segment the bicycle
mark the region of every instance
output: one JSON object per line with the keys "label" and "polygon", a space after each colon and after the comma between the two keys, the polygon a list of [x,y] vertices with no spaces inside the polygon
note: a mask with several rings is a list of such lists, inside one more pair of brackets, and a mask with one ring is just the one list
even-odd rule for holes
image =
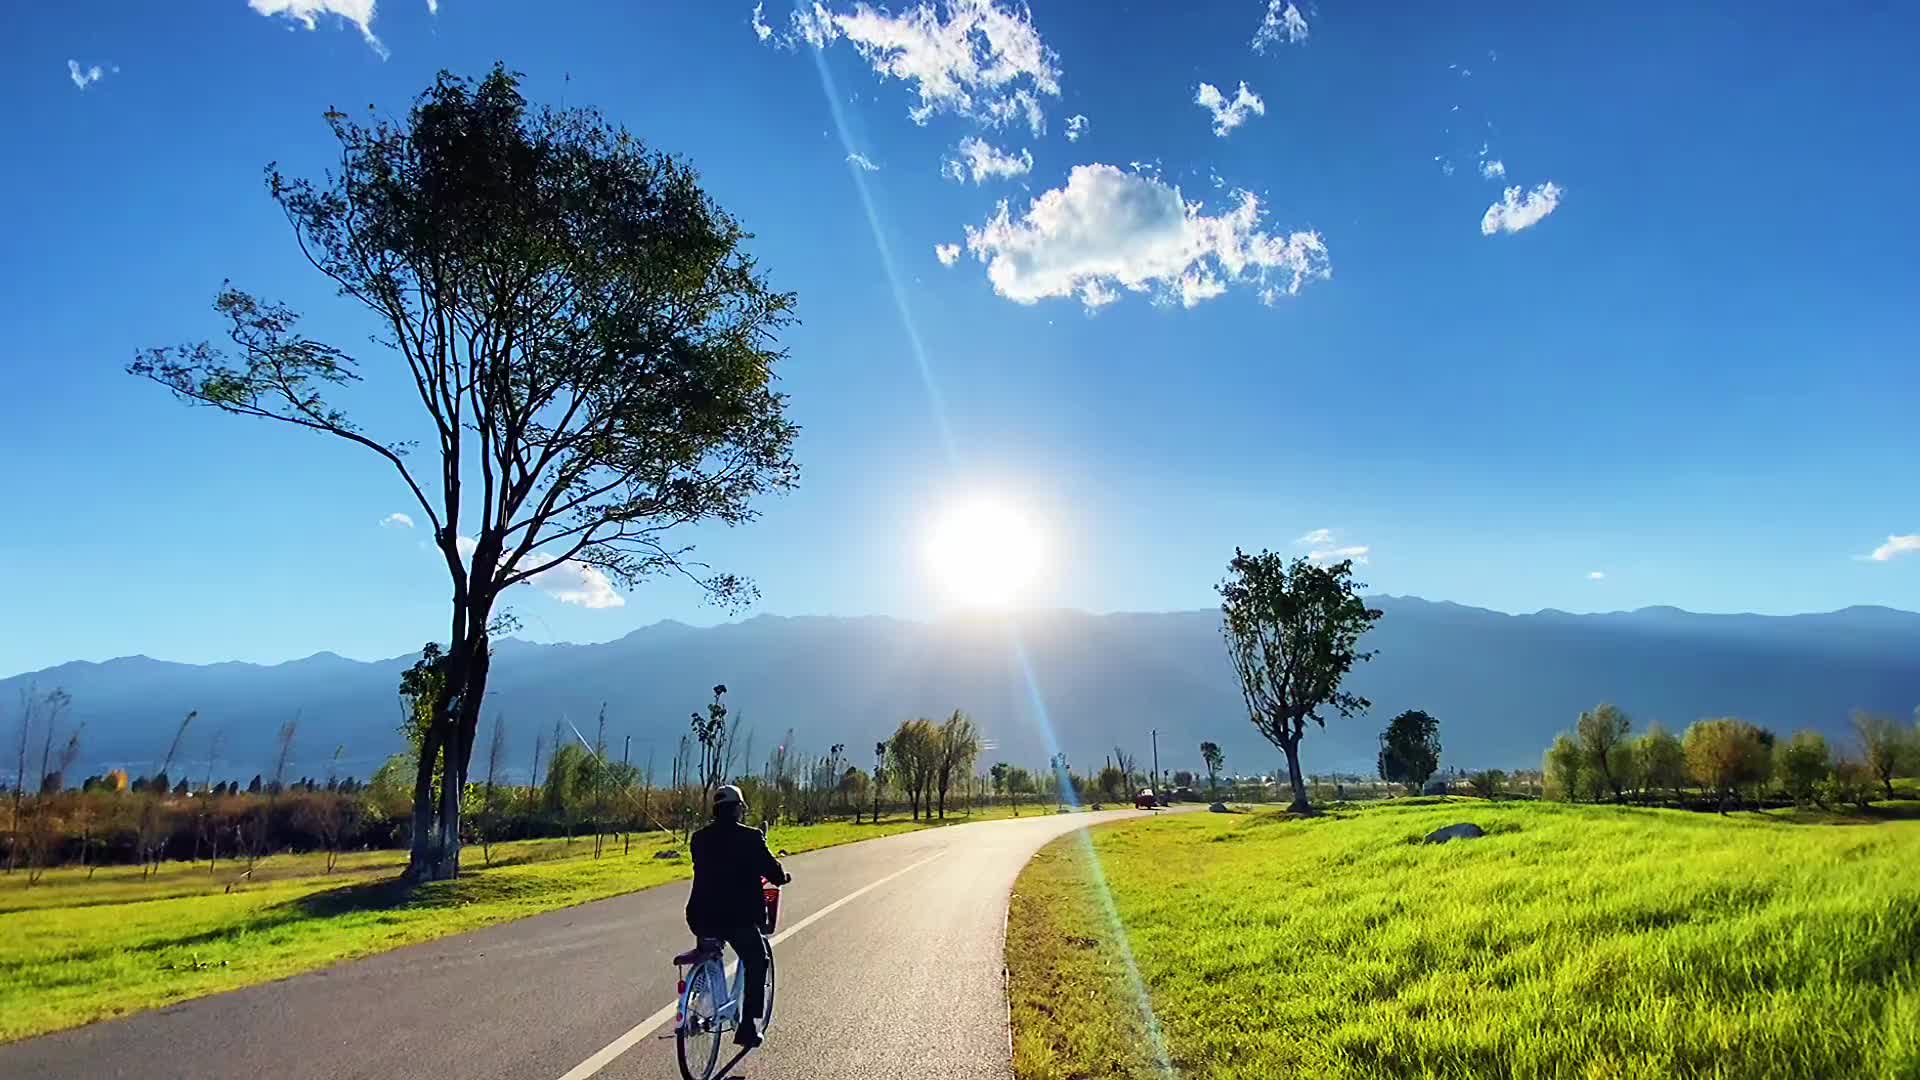
{"label": "bicycle", "polygon": [[[725,974],[725,942],[715,938],[700,938],[694,948],[673,958],[678,974],[679,1001],[674,1031],[679,1067],[684,1080],[707,1080],[724,1075],[751,1050],[743,1048],[716,1073],[721,1048],[728,1034],[737,1029],[744,992],[744,965],[737,964],[731,980]],[[774,1013],[775,991],[775,963],[769,947],[763,1013],[757,1028],[763,1037],[770,1028]],[[760,926],[762,934],[771,934],[777,922],[780,887],[762,880],[766,913]]]}

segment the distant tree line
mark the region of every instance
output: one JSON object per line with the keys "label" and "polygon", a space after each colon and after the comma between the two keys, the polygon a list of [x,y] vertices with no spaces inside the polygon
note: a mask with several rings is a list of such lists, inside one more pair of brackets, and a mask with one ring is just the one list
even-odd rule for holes
{"label": "distant tree line", "polygon": [[1678,736],[1656,722],[1634,735],[1631,718],[1614,704],[1602,704],[1580,714],[1573,731],[1560,733],[1543,755],[1546,796],[1569,801],[1601,801],[1698,805],[1718,810],[1771,803],[1866,808],[1877,798],[1894,798],[1896,778],[1920,772],[1920,709],[1912,725],[1884,713],[1854,711],[1848,744],[1836,750],[1820,732],[1804,728],[1783,739],[1765,727],[1734,717],[1699,719]]}

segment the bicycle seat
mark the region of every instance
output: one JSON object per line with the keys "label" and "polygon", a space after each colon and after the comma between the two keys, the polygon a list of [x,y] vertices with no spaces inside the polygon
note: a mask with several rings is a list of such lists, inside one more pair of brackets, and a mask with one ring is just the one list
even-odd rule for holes
{"label": "bicycle seat", "polygon": [[672,962],[677,966],[684,966],[698,963],[712,956],[720,954],[724,947],[724,942],[717,938],[700,938],[694,948],[679,954],[674,957]]}

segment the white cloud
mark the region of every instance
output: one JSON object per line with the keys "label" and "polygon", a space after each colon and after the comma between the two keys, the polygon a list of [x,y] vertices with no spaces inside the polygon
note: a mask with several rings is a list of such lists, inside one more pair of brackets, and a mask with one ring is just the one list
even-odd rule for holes
{"label": "white cloud", "polygon": [[399,528],[410,529],[414,527],[414,521],[408,514],[401,512],[394,512],[381,519],[380,526],[388,528]]}
{"label": "white cloud", "polygon": [[1878,562],[1887,562],[1904,555],[1920,553],[1920,534],[1908,534],[1904,535],[1889,535],[1887,542],[1877,548],[1866,558]]}
{"label": "white cloud", "polygon": [[528,582],[562,603],[596,609],[616,608],[625,606],[625,598],[615,590],[609,579],[601,569],[569,558],[529,578]]}
{"label": "white cloud", "polygon": [[318,16],[332,15],[359,28],[365,41],[384,59],[389,52],[372,31],[376,5],[375,0],[248,0],[248,6],[257,13],[267,17],[280,16],[301,24],[310,31],[316,29]]}
{"label": "white cloud", "polygon": [[439,0],[427,0],[427,5],[430,15],[437,15],[439,4]]}
{"label": "white cloud", "polygon": [[1603,571],[1596,570],[1589,572],[1586,576],[1588,580],[1597,582],[1605,580],[1607,574]]}
{"label": "white cloud", "polygon": [[1309,552],[1307,556],[1309,560],[1316,562],[1326,562],[1344,560],[1349,560],[1359,565],[1368,565],[1370,548],[1364,545],[1357,545],[1317,549]]}
{"label": "white cloud", "polygon": [[1342,560],[1350,560],[1360,565],[1367,565],[1370,549],[1367,545],[1340,545],[1337,533],[1329,528],[1317,528],[1295,539],[1295,546],[1310,548],[1305,556],[1313,562],[1320,563]]}
{"label": "white cloud", "polygon": [[894,12],[858,1],[840,12],[817,0],[810,7],[790,15],[790,32],[776,35],[758,14],[753,27],[759,40],[790,49],[802,42],[821,50],[845,38],[879,76],[907,82],[920,99],[908,114],[918,125],[938,113],[953,113],[993,127],[1023,119],[1036,136],[1045,129],[1040,95],[1059,96],[1057,56],[1044,44],[1025,9],[1002,8],[996,0],[944,0],[938,7],[930,0]]}
{"label": "white cloud", "polygon": [[1306,40],[1309,35],[1309,26],[1292,0],[1269,0],[1267,11],[1251,42],[1252,49],[1257,53],[1264,53],[1268,45],[1282,43],[1297,44]]}
{"label": "white cloud", "polygon": [[474,538],[463,535],[456,535],[456,549],[461,558],[470,558],[477,547],[477,542]]}
{"label": "white cloud", "polygon": [[1480,174],[1487,179],[1499,179],[1505,177],[1507,171],[1502,160],[1482,160],[1479,165]]}
{"label": "white cloud", "polygon": [[[76,88],[82,91],[86,90],[89,85],[102,79],[107,72],[102,66],[97,64],[84,68],[75,60],[69,58],[67,65],[70,78]],[[120,70],[115,65],[111,70],[116,73]]]}
{"label": "white cloud", "polygon": [[1066,119],[1066,137],[1069,142],[1075,142],[1087,132],[1089,124],[1088,118],[1084,115],[1077,114]]}
{"label": "white cloud", "polygon": [[976,185],[990,178],[1009,178],[1029,173],[1034,165],[1030,150],[1023,149],[1018,156],[999,149],[981,139],[970,136],[961,140],[956,149],[956,156],[943,159],[942,176],[963,183],[970,177]]}
{"label": "white cloud", "polygon": [[773,37],[773,29],[764,21],[763,3],[756,3],[752,11],[751,24],[758,40],[764,43]]}
{"label": "white cloud", "polygon": [[1514,233],[1535,225],[1555,210],[1562,194],[1562,188],[1550,181],[1536,186],[1522,198],[1522,186],[1506,187],[1502,200],[1491,205],[1484,214],[1481,224],[1482,234],[1490,236],[1500,232]]}
{"label": "white cloud", "polygon": [[1199,83],[1193,103],[1209,110],[1213,119],[1213,130],[1217,137],[1224,137],[1247,120],[1250,115],[1265,115],[1264,101],[1241,81],[1235,96],[1228,100],[1218,88],[1208,83]]}
{"label": "white cloud", "polygon": [[855,165],[862,170],[870,172],[879,171],[880,167],[864,155],[858,152],[850,152],[845,159],[847,162]]}
{"label": "white cloud", "polygon": [[961,245],[953,243],[946,244],[936,244],[934,248],[937,259],[945,266],[953,266],[959,259],[961,252]]}
{"label": "white cloud", "polygon": [[1220,214],[1207,215],[1203,203],[1186,201],[1177,187],[1103,163],[1075,166],[1065,187],[1044,192],[1017,219],[1004,199],[983,226],[966,228],[967,248],[986,268],[996,293],[1022,304],[1075,295],[1091,310],[1117,298],[1113,285],[1191,306],[1220,293],[1226,284],[1250,284],[1268,304],[1298,292],[1308,281],[1331,278],[1330,262],[1322,236],[1310,230],[1275,236],[1260,230],[1265,214],[1257,197],[1243,190],[1230,193],[1235,205]]}

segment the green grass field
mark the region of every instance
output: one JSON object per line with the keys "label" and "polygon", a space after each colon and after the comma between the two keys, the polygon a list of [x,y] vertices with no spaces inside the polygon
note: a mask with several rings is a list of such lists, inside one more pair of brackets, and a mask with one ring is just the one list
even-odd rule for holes
{"label": "green grass field", "polygon": [[[1800,822],[1787,815],[1710,815],[1675,811],[1457,799],[1446,805],[1412,799],[1299,820],[1272,813],[1182,816],[1098,828],[1057,841],[1029,866],[1016,887],[1007,941],[1019,1080],[1157,1077],[1517,1077],[1920,1078],[1920,820],[1851,825]],[[1428,847],[1408,842],[1455,821],[1476,821],[1493,836]]]}
{"label": "green grass field", "polygon": [[[592,859],[592,837],[574,841],[544,840],[494,845],[492,868],[482,868],[479,847],[467,848],[460,880],[421,887],[405,902],[392,880],[405,863],[405,852],[379,851],[344,855],[334,875],[326,876],[320,855],[277,856],[262,860],[250,880],[227,892],[242,868],[225,862],[210,876],[205,864],[168,863],[153,877],[143,879],[137,867],[100,868],[90,880],[84,870],[55,870],[30,889],[24,872],[0,877],[0,1043],[309,971],[335,962],[686,878],[692,871],[681,844],[665,834],[639,834],[626,857],[617,838],[609,837],[604,857]],[[769,837],[772,848],[795,853],[927,827],[900,817],[875,825],[844,822],[774,828]],[[1006,816],[1005,807],[950,817],[949,824]],[[652,857],[668,847],[682,853],[674,859]]]}

